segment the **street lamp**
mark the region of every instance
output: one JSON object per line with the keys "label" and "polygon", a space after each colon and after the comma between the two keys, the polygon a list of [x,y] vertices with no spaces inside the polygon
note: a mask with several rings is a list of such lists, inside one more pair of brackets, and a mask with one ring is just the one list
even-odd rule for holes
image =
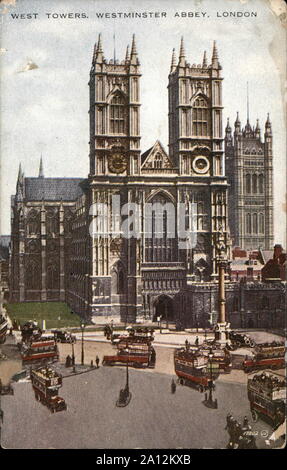
{"label": "street lamp", "polygon": [[74,367],[75,363],[75,359],[74,348],[74,341],[72,336],[71,347],[72,345],[72,364]]}
{"label": "street lamp", "polygon": [[129,350],[127,347],[126,351],[127,353],[126,372],[126,383],[125,388],[121,389],[120,392],[119,397],[116,403],[116,406],[119,407],[124,407],[128,405],[131,399],[131,395],[132,396],[129,390]]}
{"label": "street lamp", "polygon": [[82,343],[81,354],[81,364],[84,365],[84,333],[85,323],[83,323],[85,322],[81,323],[82,338],[82,342],[81,345]]}
{"label": "street lamp", "polygon": [[207,397],[207,393],[205,396],[204,405],[209,408],[216,409],[218,408],[217,399],[213,400],[213,398],[212,394],[214,385],[213,384],[212,365],[212,360],[214,356],[214,355],[211,348],[210,351],[208,355],[208,359],[210,375],[210,379],[208,383],[209,393],[208,399]]}

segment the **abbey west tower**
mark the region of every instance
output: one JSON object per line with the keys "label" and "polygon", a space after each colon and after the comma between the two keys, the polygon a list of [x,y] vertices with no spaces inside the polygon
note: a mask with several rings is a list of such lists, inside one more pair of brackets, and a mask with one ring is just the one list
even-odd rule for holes
{"label": "abbey west tower", "polygon": [[169,82],[169,147],[170,157],[178,168],[178,173],[181,190],[181,198],[185,198],[187,203],[197,203],[197,245],[187,258],[188,276],[192,281],[199,277],[208,280],[216,275],[216,247],[218,232],[222,231],[225,235],[225,241],[227,242],[228,225],[227,218],[227,182],[225,176],[222,129],[222,85],[221,66],[219,62],[217,48],[214,41],[211,63],[208,65],[206,52],[204,52],[202,63],[190,65],[186,60],[184,47],[182,39],[178,64],[173,51]]}
{"label": "abbey west tower", "polygon": [[[139,64],[134,37],[132,44],[131,51],[127,48],[125,60],[120,63],[114,59],[107,62],[102,49],[101,35],[95,47],[89,83],[90,91],[90,168],[89,181],[90,187],[89,204],[99,208],[98,204],[105,204],[109,214],[104,214],[105,224],[103,236],[96,235],[90,239],[90,287],[91,291],[90,302],[91,312],[96,315],[119,315],[123,318],[134,318],[141,307],[142,301],[140,290],[140,240],[133,238],[129,239],[122,237],[120,211],[123,204],[135,202],[139,197],[136,183],[140,170],[140,77]],[[109,217],[114,195],[120,199],[113,217]]]}
{"label": "abbey west tower", "polygon": [[[114,315],[130,321],[143,313],[153,319],[160,315],[173,319],[180,292],[186,288],[188,282],[199,280],[209,280],[216,275],[216,254],[215,247],[220,231],[228,239],[227,210],[227,183],[224,173],[222,126],[221,68],[215,43],[210,66],[204,53],[203,64],[190,66],[186,61],[182,39],[178,63],[173,51],[169,82],[169,155],[158,140],[148,151],[140,153],[140,66],[134,37],[131,49],[127,48],[125,60],[121,62],[105,59],[100,36],[95,48],[90,76],[90,164],[88,205],[102,203],[111,209],[115,196],[120,197],[120,206],[113,215],[105,219],[105,237],[96,233],[94,237],[89,237],[89,310],[92,315]],[[128,213],[120,216],[120,208],[127,203],[137,203],[139,222],[139,236],[128,238],[123,236],[121,225]],[[197,243],[189,248],[181,248],[179,242],[179,203],[185,206],[185,230],[196,229]],[[157,213],[147,213],[146,206],[148,202],[164,207],[161,213],[163,232],[159,236],[156,226]],[[175,218],[174,237],[169,237],[168,216],[164,204],[170,204],[174,209]],[[191,226],[192,203],[196,203],[197,211],[195,225]],[[147,219],[150,224],[147,230]]]}

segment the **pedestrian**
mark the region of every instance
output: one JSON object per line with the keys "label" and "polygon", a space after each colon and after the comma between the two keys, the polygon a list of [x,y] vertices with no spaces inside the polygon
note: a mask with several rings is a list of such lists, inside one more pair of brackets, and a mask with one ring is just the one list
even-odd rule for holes
{"label": "pedestrian", "polygon": [[173,395],[176,391],[176,384],[174,380],[175,379],[172,379],[171,386],[171,392]]}
{"label": "pedestrian", "polygon": [[187,351],[189,348],[189,344],[188,339],[185,340],[185,345]]}
{"label": "pedestrian", "polygon": [[236,421],[232,415],[230,413],[227,417],[227,423],[226,427],[228,431],[229,435],[229,442],[227,446],[227,448],[234,448],[235,444],[235,431]]}
{"label": "pedestrian", "polygon": [[65,366],[68,367],[72,366],[71,365],[71,357],[68,355],[66,358]]}
{"label": "pedestrian", "polygon": [[196,346],[200,345],[199,344],[199,340],[198,336],[196,336],[195,343]]}
{"label": "pedestrian", "polygon": [[100,361],[98,355],[96,357],[96,367],[99,368],[99,363]]}
{"label": "pedestrian", "polygon": [[13,329],[14,328],[10,327],[10,333],[9,333],[11,337],[13,334]]}
{"label": "pedestrian", "polygon": [[230,413],[228,413],[226,417],[226,425],[225,430],[229,430],[228,431],[230,430],[233,418],[232,414]]}
{"label": "pedestrian", "polygon": [[91,364],[90,367],[93,368],[93,360],[91,360]]}

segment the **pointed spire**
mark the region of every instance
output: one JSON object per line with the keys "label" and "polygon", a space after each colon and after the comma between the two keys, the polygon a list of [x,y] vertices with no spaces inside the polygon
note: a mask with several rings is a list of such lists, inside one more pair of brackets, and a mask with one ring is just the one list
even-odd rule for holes
{"label": "pointed spire", "polygon": [[270,118],[269,112],[267,115],[267,119],[265,125],[265,133],[267,133],[271,135],[272,135],[272,130]]}
{"label": "pointed spire", "polygon": [[175,48],[173,48],[171,61],[171,65],[170,72],[173,72],[176,68],[176,57]]}
{"label": "pointed spire", "polygon": [[267,113],[267,117],[266,126],[269,125],[267,126],[271,126],[270,115],[271,114]]}
{"label": "pointed spire", "polygon": [[20,162],[19,166],[17,182],[16,189],[16,199],[17,201],[21,201],[23,200],[24,184],[24,174],[22,170],[21,164]]}
{"label": "pointed spire", "polygon": [[241,123],[239,119],[239,112],[237,112],[237,115],[236,120],[234,124],[235,128],[235,133],[237,133],[237,134],[241,132]]}
{"label": "pointed spire", "polygon": [[227,124],[225,130],[225,141],[227,144],[232,142],[232,130],[230,125],[230,121],[228,117],[227,119]]}
{"label": "pointed spire", "polygon": [[235,126],[237,126],[241,124],[240,121],[239,116],[239,112],[237,112],[236,121],[235,122]]}
{"label": "pointed spire", "polygon": [[44,178],[43,165],[42,155],[41,155],[39,168],[39,172],[38,177],[40,178]]}
{"label": "pointed spire", "polygon": [[102,44],[101,37],[101,33],[99,33],[98,39],[97,52],[99,53],[103,53]]}
{"label": "pointed spire", "polygon": [[130,62],[132,65],[136,65],[138,64],[137,53],[135,37],[135,34],[133,34],[132,45],[131,49]]}
{"label": "pointed spire", "polygon": [[202,66],[203,68],[207,68],[207,55],[205,50],[204,52]]}
{"label": "pointed spire", "polygon": [[181,66],[185,66],[185,55],[184,40],[182,35],[181,40],[180,46],[179,59],[179,65]]}
{"label": "pointed spire", "polygon": [[98,63],[102,63],[104,59],[102,45],[101,37],[101,33],[99,33],[98,39],[98,43],[96,43],[95,55],[94,56],[94,61]]}
{"label": "pointed spire", "polygon": [[257,119],[256,122],[256,126],[255,131],[256,133],[260,133],[259,119]]}
{"label": "pointed spire", "polygon": [[20,183],[22,179],[22,170],[21,163],[20,161],[18,173],[17,184],[18,182]]}
{"label": "pointed spire", "polygon": [[127,45],[126,54],[125,61],[126,65],[130,60],[130,58],[129,45]]}
{"label": "pointed spire", "polygon": [[92,63],[94,64],[96,60],[97,48],[98,48],[97,43],[96,41],[94,47],[93,56]]}
{"label": "pointed spire", "polygon": [[230,120],[228,116],[227,121],[227,123],[225,131],[227,132],[225,133],[230,132],[231,132]]}
{"label": "pointed spire", "polygon": [[212,66],[215,68],[218,68],[219,66],[218,56],[218,52],[216,44],[216,41],[214,41],[213,44],[212,62]]}

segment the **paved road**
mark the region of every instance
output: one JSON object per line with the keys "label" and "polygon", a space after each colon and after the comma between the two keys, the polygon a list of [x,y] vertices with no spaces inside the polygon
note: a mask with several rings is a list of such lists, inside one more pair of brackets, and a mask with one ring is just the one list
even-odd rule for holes
{"label": "paved road", "polygon": [[[216,393],[219,406],[218,410],[207,409],[202,403],[203,395],[188,387],[178,386],[175,395],[170,394],[171,376],[164,374],[156,374],[134,370],[130,370],[130,387],[132,394],[132,400],[127,408],[117,408],[115,404],[121,387],[125,384],[125,368],[101,368],[88,373],[64,379],[64,384],[60,394],[66,400],[68,407],[67,411],[52,414],[47,408],[36,401],[30,383],[18,383],[14,385],[15,396],[4,396],[1,401],[4,412],[4,421],[2,431],[2,445],[6,448],[101,448],[109,449],[132,448],[181,448],[185,449],[202,448],[224,448],[229,440],[225,429],[227,411],[231,411],[240,422],[246,414],[251,419],[245,385],[218,383]],[[271,428],[261,421],[253,427],[260,432],[264,430],[271,434]],[[259,445],[263,447],[265,441],[260,438]]]}

